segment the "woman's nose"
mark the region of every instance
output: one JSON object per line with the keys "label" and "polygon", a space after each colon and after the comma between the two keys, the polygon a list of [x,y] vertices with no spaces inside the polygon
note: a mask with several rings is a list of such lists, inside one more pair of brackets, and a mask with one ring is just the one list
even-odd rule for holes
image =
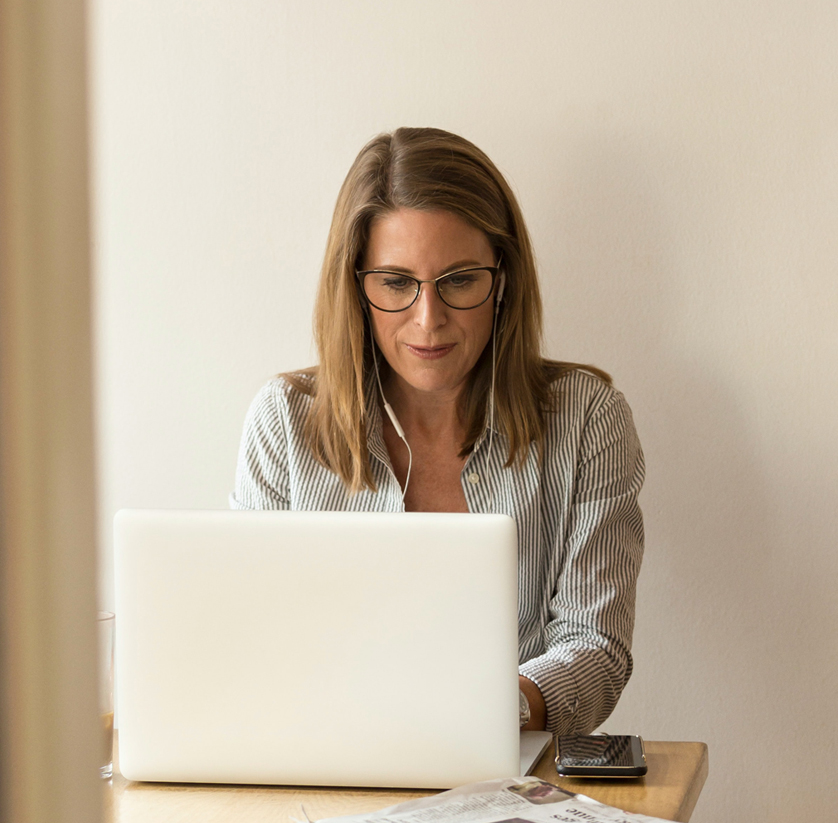
{"label": "woman's nose", "polygon": [[426,330],[432,330],[444,324],[447,319],[447,307],[437,293],[434,283],[430,282],[421,283],[419,294],[413,306],[415,322]]}

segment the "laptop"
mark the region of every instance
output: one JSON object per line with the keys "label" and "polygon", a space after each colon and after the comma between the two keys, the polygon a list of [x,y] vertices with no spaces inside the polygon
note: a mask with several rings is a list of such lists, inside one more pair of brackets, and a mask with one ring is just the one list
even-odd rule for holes
{"label": "laptop", "polygon": [[[416,788],[442,788],[525,773],[529,764],[521,764],[518,724],[517,545],[514,521],[505,515],[123,510],[115,516],[116,673],[120,770],[127,779],[149,781]],[[550,737],[545,733],[526,741],[526,757],[537,759]]]}

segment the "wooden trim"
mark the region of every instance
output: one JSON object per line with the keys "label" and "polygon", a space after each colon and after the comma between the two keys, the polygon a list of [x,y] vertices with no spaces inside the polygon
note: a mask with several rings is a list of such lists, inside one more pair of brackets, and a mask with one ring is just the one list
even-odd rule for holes
{"label": "wooden trim", "polygon": [[88,823],[99,818],[101,789],[98,784],[98,711],[96,703],[95,576],[96,547],[91,358],[86,76],[86,9],[84,0],[0,0],[0,397],[0,691],[2,720],[0,808],[2,819],[16,823]]}

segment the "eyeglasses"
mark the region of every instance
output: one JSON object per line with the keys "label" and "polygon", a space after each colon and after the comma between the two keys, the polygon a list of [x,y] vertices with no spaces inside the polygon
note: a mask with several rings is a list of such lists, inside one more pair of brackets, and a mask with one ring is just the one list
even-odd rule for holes
{"label": "eyeglasses", "polygon": [[499,267],[477,267],[455,271],[430,280],[421,280],[408,274],[379,270],[357,271],[364,296],[374,308],[387,312],[401,312],[411,307],[418,297],[423,283],[433,283],[440,299],[450,308],[464,310],[476,308],[488,300],[493,291]]}

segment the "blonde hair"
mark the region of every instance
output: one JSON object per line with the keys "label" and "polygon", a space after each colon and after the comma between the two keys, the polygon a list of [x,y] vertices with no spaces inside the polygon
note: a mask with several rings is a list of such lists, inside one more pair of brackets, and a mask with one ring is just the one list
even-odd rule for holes
{"label": "blonde hair", "polygon": [[[531,445],[541,446],[547,412],[553,408],[553,384],[564,372],[581,367],[610,383],[609,375],[592,367],[546,360],[541,356],[542,304],[531,242],[516,197],[497,168],[482,151],[462,137],[433,128],[401,128],[374,138],[360,151],[340,189],[327,242],[314,315],[314,333],[320,359],[319,367],[285,377],[298,389],[314,397],[305,428],[309,444],[317,460],[337,474],[352,492],[375,488],[367,447],[368,412],[365,392],[373,365],[371,336],[365,319],[356,277],[373,219],[402,208],[451,212],[485,233],[502,264],[507,280],[498,324],[495,400],[495,425],[508,439],[507,467],[525,460]],[[474,368],[462,398],[461,412],[467,428],[460,455],[469,455],[485,425],[491,381],[492,345],[487,346]]]}

